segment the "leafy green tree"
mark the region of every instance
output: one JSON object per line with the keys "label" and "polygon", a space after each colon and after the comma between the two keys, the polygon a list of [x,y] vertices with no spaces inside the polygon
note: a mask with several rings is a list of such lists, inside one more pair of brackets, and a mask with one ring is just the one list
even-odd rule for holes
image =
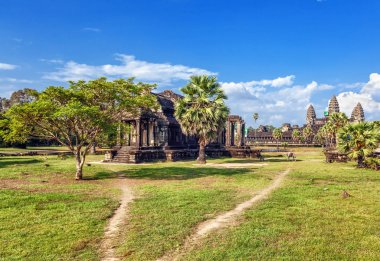
{"label": "leafy green tree", "polygon": [[229,113],[229,110],[224,102],[227,98],[217,81],[217,78],[213,76],[202,75],[200,76],[192,76],[188,84],[180,90],[184,93],[184,98],[177,101],[175,105],[175,115],[181,126],[181,127],[185,134],[197,136],[199,145],[199,156],[197,160],[200,163],[206,163],[205,146],[217,137],[217,136],[223,129]]}
{"label": "leafy green tree", "polygon": [[301,132],[297,129],[295,129],[292,133],[292,137],[293,141],[298,142],[300,141],[301,136]]}
{"label": "leafy green tree", "polygon": [[279,142],[282,138],[283,134],[281,128],[278,128],[274,129],[272,133],[272,137],[276,140],[277,146],[277,150],[279,150]]}
{"label": "leafy green tree", "polygon": [[11,107],[5,114],[6,119],[9,124],[9,132],[2,135],[9,141],[25,141],[31,137],[55,140],[62,145],[67,146],[74,155],[76,160],[76,179],[82,179],[83,175],[83,166],[85,162],[86,156],[92,144],[96,143],[109,128],[113,125],[119,123],[124,114],[138,114],[141,109],[155,107],[156,103],[156,99],[151,92],[155,85],[140,83],[135,84],[132,79],[120,79],[108,82],[106,78],[101,78],[91,81],[79,81],[75,82],[71,81],[69,88],[51,86],[40,93],[35,93],[35,100],[31,102],[17,104]]}
{"label": "leafy green tree", "polygon": [[373,123],[364,122],[362,123],[357,123],[349,124],[339,130],[338,135],[338,149],[342,152],[346,152],[350,158],[356,159],[359,167],[363,167],[365,160],[368,155],[372,154],[373,150],[377,148],[380,141],[380,129]]}

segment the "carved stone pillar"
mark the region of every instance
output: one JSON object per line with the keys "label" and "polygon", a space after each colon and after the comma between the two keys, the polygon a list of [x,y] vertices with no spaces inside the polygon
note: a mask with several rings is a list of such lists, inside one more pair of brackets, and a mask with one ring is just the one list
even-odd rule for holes
{"label": "carved stone pillar", "polygon": [[226,128],[226,146],[231,146],[231,122],[229,121],[227,121]]}
{"label": "carved stone pillar", "polygon": [[155,139],[154,130],[155,128],[154,123],[155,122],[151,121],[149,123],[148,129],[149,127],[149,146],[154,146],[155,144]]}
{"label": "carved stone pillar", "polygon": [[141,124],[141,138],[142,142],[141,143],[143,147],[146,147],[148,144],[148,137],[149,139],[148,134],[149,136],[148,127],[148,123],[146,122],[142,123]]}
{"label": "carved stone pillar", "polygon": [[139,118],[137,121],[136,119],[136,141],[135,146],[136,148],[140,148],[141,144],[141,123]]}
{"label": "carved stone pillar", "polygon": [[116,144],[117,146],[121,146],[121,123],[119,122],[117,129],[117,136],[116,140],[117,138]]}

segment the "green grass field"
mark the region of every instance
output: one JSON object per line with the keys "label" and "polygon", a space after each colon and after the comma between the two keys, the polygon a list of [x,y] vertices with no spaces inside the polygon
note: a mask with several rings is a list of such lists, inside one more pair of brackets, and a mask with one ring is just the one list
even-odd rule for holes
{"label": "green grass field", "polygon": [[[107,221],[117,207],[120,193],[113,185],[120,174],[124,175],[136,198],[129,206],[128,222],[122,227],[118,242],[117,253],[124,260],[154,260],[182,246],[185,240],[194,230],[197,224],[232,208],[272,182],[275,175],[288,168],[292,169],[283,185],[268,198],[244,213],[237,225],[214,232],[185,253],[183,260],[253,260],[288,259],[293,260],[380,259],[380,173],[370,170],[355,169],[354,163],[342,164],[325,164],[320,149],[306,148],[297,151],[298,161],[288,163],[280,153],[267,154],[265,164],[249,159],[218,159],[210,160],[213,166],[196,166],[193,161],[137,165],[93,164],[84,167],[86,181],[74,181],[75,168],[73,159],[60,160],[57,156],[0,157],[0,260],[100,260],[99,247]],[[216,167],[220,163],[258,163],[247,167],[236,168]],[[88,162],[101,160],[103,156],[89,156]],[[343,199],[342,190],[347,190],[352,197]]]}

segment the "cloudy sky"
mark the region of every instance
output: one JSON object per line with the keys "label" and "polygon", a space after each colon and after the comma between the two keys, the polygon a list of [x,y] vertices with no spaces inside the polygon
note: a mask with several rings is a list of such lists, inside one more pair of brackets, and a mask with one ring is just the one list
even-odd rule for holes
{"label": "cloudy sky", "polygon": [[253,0],[220,1],[188,0],[123,1],[119,0],[103,1],[72,0],[60,1],[22,0],[0,1],[0,97],[7,97],[15,90],[26,87],[40,90],[50,85],[66,85],[67,80],[92,79],[102,76],[110,78],[135,77],[139,80],[158,84],[158,90],[171,89],[178,92],[191,75],[202,74],[216,75],[229,98],[228,103],[232,113],[242,115],[249,125],[253,125],[252,114],[257,111],[260,116],[259,124],[272,124],[278,126],[282,123],[304,124],[305,120],[305,109],[311,102],[315,106],[318,116],[322,115],[331,96],[336,95],[343,111],[349,114],[357,102],[361,102],[368,119],[380,119],[380,1],[374,0],[359,1],[353,0]]}

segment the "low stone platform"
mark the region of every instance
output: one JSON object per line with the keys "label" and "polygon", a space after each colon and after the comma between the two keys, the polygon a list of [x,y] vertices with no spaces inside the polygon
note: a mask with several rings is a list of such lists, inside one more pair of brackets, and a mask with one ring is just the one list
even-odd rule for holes
{"label": "low stone platform", "polygon": [[[125,146],[108,151],[105,156],[105,162],[132,163],[139,163],[157,161],[176,161],[190,159],[196,159],[200,150],[192,148],[184,148],[178,147],[164,148],[160,147],[142,148],[138,149]],[[212,158],[228,157],[245,158],[261,158],[261,150],[252,150],[249,146],[235,147],[230,147],[206,147],[206,153],[207,157]]]}
{"label": "low stone platform", "polygon": [[335,150],[325,150],[323,153],[325,154],[326,160],[327,163],[340,162],[348,162],[349,159],[347,154],[345,153],[341,153]]}

